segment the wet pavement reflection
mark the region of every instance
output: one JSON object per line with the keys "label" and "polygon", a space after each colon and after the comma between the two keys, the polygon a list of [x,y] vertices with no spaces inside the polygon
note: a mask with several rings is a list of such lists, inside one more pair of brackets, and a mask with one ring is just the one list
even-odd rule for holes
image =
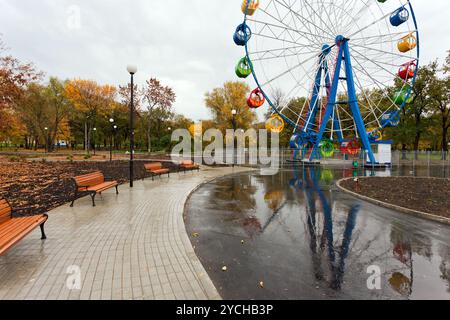
{"label": "wet pavement reflection", "polygon": [[362,202],[337,190],[333,183],[338,179],[358,175],[406,175],[412,170],[404,169],[406,173],[386,171],[372,171],[360,172],[349,169],[300,168],[282,171],[274,176],[263,176],[258,172],[237,175],[220,179],[202,187],[193,194],[187,205],[186,225],[197,254],[224,299],[450,299],[450,227],[409,216]]}

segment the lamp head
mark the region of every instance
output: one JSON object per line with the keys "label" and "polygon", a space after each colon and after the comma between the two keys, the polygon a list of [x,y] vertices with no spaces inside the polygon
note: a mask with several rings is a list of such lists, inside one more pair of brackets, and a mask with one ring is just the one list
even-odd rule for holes
{"label": "lamp head", "polygon": [[132,75],[136,74],[138,70],[136,65],[128,65],[127,67],[127,71]]}

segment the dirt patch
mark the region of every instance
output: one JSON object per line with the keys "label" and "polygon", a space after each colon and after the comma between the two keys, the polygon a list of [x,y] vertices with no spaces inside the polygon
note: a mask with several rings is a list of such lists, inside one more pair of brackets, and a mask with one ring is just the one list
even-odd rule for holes
{"label": "dirt patch", "polygon": [[370,178],[360,178],[357,184],[353,179],[346,180],[341,183],[341,186],[355,193],[384,202],[405,208],[440,216],[450,219],[450,180],[446,179],[439,179],[399,177],[386,178],[380,177],[374,177]]}
{"label": "dirt patch", "polygon": [[[73,200],[75,187],[71,179],[75,176],[102,170],[107,180],[115,180],[122,184],[129,181],[129,165],[127,161],[99,162],[32,162],[26,161],[10,162],[8,159],[0,157],[0,196],[6,198],[14,208],[33,207],[32,214],[44,213]],[[135,164],[135,175],[136,179],[141,179],[146,176],[148,176],[144,169],[143,162],[137,161]],[[179,169],[174,163],[165,163],[173,172]],[[153,161],[145,161],[146,164]]]}

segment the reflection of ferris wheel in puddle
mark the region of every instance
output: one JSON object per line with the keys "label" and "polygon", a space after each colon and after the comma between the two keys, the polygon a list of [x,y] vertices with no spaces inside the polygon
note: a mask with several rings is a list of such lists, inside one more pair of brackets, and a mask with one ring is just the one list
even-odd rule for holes
{"label": "reflection of ferris wheel in puddle", "polygon": [[[411,93],[417,72],[419,53],[419,34],[411,1],[310,0],[243,0],[242,10],[245,15],[244,22],[238,26],[234,35],[236,45],[245,46],[246,56],[241,59],[236,67],[236,74],[243,79],[252,74],[258,87],[251,92],[247,102],[250,108],[259,108],[267,102],[270,106],[273,116],[267,124],[269,130],[273,122],[278,124],[275,131],[281,131],[285,128],[279,124],[280,119],[293,128],[292,145],[301,148],[311,148],[308,161],[317,157],[324,140],[340,144],[351,141],[359,141],[367,152],[371,163],[376,163],[370,144],[382,139],[382,129],[399,125],[400,112],[411,99]],[[280,90],[284,96],[283,102],[274,103]],[[391,92],[394,85],[399,88],[397,92]]]}

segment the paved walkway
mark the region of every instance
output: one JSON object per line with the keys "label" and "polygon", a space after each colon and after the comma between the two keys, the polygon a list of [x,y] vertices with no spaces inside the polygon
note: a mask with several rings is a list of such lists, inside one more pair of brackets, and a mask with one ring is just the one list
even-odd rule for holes
{"label": "paved walkway", "polygon": [[[103,199],[98,196],[97,207],[93,208],[89,197],[78,200],[73,209],[66,205],[51,212],[49,220],[46,225],[47,240],[43,242],[39,240],[41,232],[35,231],[0,259],[0,299],[189,299],[221,299],[218,293],[195,254],[185,229],[183,218],[184,205],[190,193],[202,183],[217,177],[232,173],[232,169],[208,169],[196,173],[181,174],[153,182],[149,179],[144,182],[138,182],[133,190],[125,186],[120,187],[121,194],[117,197],[114,190],[103,195]],[[69,289],[67,285],[68,280],[76,286],[77,279],[81,279],[81,289]]]}

